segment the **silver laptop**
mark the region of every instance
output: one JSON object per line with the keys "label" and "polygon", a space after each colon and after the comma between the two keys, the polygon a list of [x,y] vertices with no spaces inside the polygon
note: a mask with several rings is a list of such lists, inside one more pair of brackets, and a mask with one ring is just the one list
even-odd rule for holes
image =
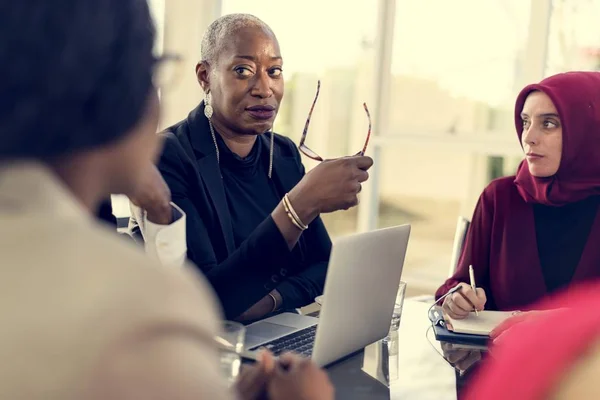
{"label": "silver laptop", "polygon": [[336,240],[333,245],[324,291],[323,302],[319,319],[291,313],[284,313],[247,326],[246,349],[250,354],[262,347],[268,348],[276,355],[286,351],[293,351],[310,357],[320,366],[325,366],[357,351],[369,344],[385,337],[389,330],[396,296],[400,280],[410,233],[410,225],[403,225],[349,236]]}

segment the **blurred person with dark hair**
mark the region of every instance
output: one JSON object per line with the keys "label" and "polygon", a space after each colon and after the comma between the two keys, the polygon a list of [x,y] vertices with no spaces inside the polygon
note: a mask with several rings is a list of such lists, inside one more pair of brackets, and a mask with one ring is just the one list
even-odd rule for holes
{"label": "blurred person with dark hair", "polygon": [[[156,131],[160,107],[152,76],[162,61],[153,57],[154,29],[146,0],[68,0],[56,2],[36,0],[0,1],[0,6],[0,94],[0,282],[2,327],[0,335],[0,353],[5,361],[0,370],[0,399],[112,399],[226,399],[231,397],[220,374],[218,353],[213,336],[218,333],[219,307],[208,285],[189,268],[165,269],[98,223],[94,215],[102,201],[112,193],[138,193],[161,147]],[[271,398],[299,398],[295,386],[285,383],[286,376],[304,382],[310,376],[318,388],[330,389],[325,373],[310,363],[292,361],[287,373],[275,372],[269,377],[266,364],[245,371],[241,398],[255,398],[268,385],[285,393]],[[331,399],[331,391],[323,390],[324,395],[303,398]]]}
{"label": "blurred person with dark hair", "polygon": [[[230,14],[215,20],[205,32],[201,49],[201,60],[196,67],[197,78],[206,98],[181,122],[167,129],[164,135],[166,142],[158,167],[169,187],[175,202],[187,216],[187,225],[180,223],[180,229],[187,229],[187,243],[179,239],[181,255],[186,255],[207,277],[220,299],[227,317],[247,322],[310,304],[323,290],[331,246],[330,238],[319,214],[350,208],[357,204],[362,183],[368,179],[368,170],[374,161],[362,154],[324,161],[314,153],[309,157],[322,162],[306,175],[298,148],[290,139],[271,131],[284,94],[283,59],[276,36],[268,25],[256,17],[248,14]],[[173,223],[170,210],[162,211],[149,204],[145,209],[147,215],[166,224]],[[177,238],[170,240],[173,247]]]}

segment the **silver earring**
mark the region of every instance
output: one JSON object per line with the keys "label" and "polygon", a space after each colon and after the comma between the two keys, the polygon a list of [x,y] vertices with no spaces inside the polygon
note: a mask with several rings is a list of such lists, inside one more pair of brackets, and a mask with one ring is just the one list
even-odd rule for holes
{"label": "silver earring", "polygon": [[210,120],[213,114],[213,110],[214,112],[211,102],[211,96],[210,91],[208,91],[205,96],[205,104],[204,113],[208,120],[209,119]]}
{"label": "silver earring", "polygon": [[211,119],[214,110],[211,104],[211,97],[210,92],[207,92],[205,98],[205,104],[204,113],[209,122],[209,126],[212,138],[215,148],[217,163],[220,163],[220,154],[216,138],[216,136]]}

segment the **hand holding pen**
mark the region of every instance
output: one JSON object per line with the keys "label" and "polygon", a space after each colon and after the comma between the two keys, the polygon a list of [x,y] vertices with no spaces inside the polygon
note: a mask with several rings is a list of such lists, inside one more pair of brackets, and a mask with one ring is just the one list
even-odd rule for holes
{"label": "hand holding pen", "polygon": [[[469,275],[472,275],[471,284],[469,284],[462,282],[458,284],[459,289],[445,299],[442,307],[445,314],[454,319],[464,319],[474,310],[477,312],[483,310],[487,300],[485,291],[482,287],[477,288],[475,285],[475,274],[470,272]],[[468,269],[471,271],[472,267]]]}

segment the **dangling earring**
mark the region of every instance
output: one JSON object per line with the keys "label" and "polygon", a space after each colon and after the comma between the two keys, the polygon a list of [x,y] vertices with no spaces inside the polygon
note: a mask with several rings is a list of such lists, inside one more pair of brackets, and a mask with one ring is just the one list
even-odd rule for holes
{"label": "dangling earring", "polygon": [[268,176],[270,180],[272,176],[273,164],[274,142],[274,134],[271,130],[270,132],[270,136],[271,134],[270,141],[270,149],[269,158],[270,156],[269,163],[269,167]]}
{"label": "dangling earring", "polygon": [[213,108],[211,102],[211,97],[210,91],[207,91],[205,97],[205,104],[204,113],[206,117],[210,120],[213,114]]}
{"label": "dangling earring", "polygon": [[217,142],[216,137],[211,119],[214,111],[211,102],[211,97],[210,91],[207,91],[205,97],[204,104],[205,102],[204,114],[208,120],[212,138],[214,143],[215,147],[217,162],[220,163],[220,154]]}

